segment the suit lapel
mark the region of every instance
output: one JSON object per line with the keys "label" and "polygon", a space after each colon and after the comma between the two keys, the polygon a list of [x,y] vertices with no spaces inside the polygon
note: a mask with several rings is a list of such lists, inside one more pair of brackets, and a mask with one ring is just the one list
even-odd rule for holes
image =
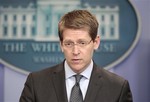
{"label": "suit lapel", "polygon": [[[66,89],[65,76],[64,65],[62,64],[64,63],[60,64],[56,70],[56,71],[53,72],[53,77],[52,79],[56,93],[58,100],[58,102],[68,102]],[[94,64],[92,73],[88,88],[84,101],[85,102],[94,102],[97,96],[96,96],[97,94],[101,89],[103,85],[103,80],[102,82],[103,78],[101,77],[101,73],[100,68],[96,68],[98,67]]]}
{"label": "suit lapel", "polygon": [[60,64],[56,71],[53,73],[53,80],[52,78],[54,86],[54,87],[56,91],[57,99],[58,97],[58,102],[68,102],[67,99],[66,87],[65,82],[65,74],[64,67],[63,63],[61,64]]}
{"label": "suit lapel", "polygon": [[96,96],[97,94],[100,90],[103,84],[103,82],[101,76],[100,71],[95,64],[94,65],[91,77],[88,88],[85,98],[84,102],[95,102]]}

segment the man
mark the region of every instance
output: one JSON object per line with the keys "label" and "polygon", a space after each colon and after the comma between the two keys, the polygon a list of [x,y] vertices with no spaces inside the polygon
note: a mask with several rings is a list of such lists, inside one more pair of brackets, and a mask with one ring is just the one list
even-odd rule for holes
{"label": "man", "polygon": [[[58,25],[60,44],[62,51],[64,54],[65,58],[64,62],[50,68],[37,72],[31,73],[28,77],[19,102],[84,102],[132,102],[132,97],[128,82],[128,81],[104,69],[97,66],[92,59],[93,53],[99,46],[100,42],[100,36],[97,35],[98,27],[98,23],[95,17],[91,13],[86,10],[74,10],[64,15],[61,19]],[[78,83],[76,76],[80,76]],[[74,101],[77,97],[79,101]],[[77,93],[78,91],[78,95],[73,95]]]}

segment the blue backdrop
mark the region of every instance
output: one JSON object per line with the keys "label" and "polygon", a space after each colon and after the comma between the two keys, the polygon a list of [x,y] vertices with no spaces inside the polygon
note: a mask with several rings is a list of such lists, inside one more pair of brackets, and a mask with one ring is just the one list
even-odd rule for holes
{"label": "blue backdrop", "polygon": [[[134,4],[137,9],[140,15],[141,21],[142,30],[141,31],[141,36],[139,41],[136,47],[132,53],[128,57],[128,58],[114,68],[111,69],[112,72],[116,73],[121,76],[122,76],[128,80],[130,80],[129,81],[131,88],[133,94],[134,102],[150,102],[150,79],[149,81],[150,73],[150,33],[150,11],[149,13],[150,7],[150,0],[132,0],[131,2]],[[5,67],[7,66],[0,65],[0,102],[18,102],[22,90],[24,86],[24,82],[25,82],[27,76],[23,74],[14,71],[9,68]]]}

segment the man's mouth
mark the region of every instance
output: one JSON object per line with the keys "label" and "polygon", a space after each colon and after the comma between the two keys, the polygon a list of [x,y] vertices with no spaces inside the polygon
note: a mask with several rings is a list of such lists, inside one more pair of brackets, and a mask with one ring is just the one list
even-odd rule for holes
{"label": "man's mouth", "polygon": [[72,59],[72,62],[78,64],[81,60],[82,59]]}

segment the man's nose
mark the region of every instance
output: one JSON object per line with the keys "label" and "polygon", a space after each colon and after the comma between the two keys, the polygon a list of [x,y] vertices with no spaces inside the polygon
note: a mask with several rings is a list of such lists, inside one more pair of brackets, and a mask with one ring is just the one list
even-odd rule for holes
{"label": "man's nose", "polygon": [[76,44],[75,44],[72,49],[72,53],[75,55],[79,55],[80,53],[80,49],[78,45]]}

